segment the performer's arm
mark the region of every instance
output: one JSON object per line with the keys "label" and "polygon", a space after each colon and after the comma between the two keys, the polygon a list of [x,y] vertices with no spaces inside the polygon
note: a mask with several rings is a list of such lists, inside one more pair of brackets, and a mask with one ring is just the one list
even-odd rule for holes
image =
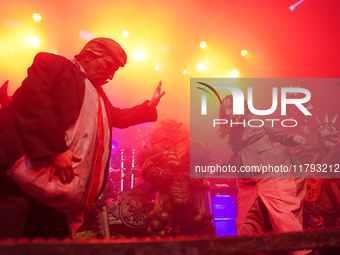
{"label": "performer's arm", "polygon": [[129,108],[122,109],[115,107],[110,103],[105,94],[101,92],[105,101],[108,102],[107,106],[109,107],[109,113],[111,116],[112,126],[118,128],[126,128],[130,126],[148,122],[157,121],[157,112],[156,107],[160,100],[160,98],[166,93],[161,91],[161,83],[160,81],[152,97],[151,101],[147,100],[142,104]]}
{"label": "performer's arm", "polygon": [[281,143],[283,145],[287,146],[291,146],[302,145],[306,143],[306,139],[298,135],[292,133],[288,133],[284,132],[271,124],[269,124],[265,121],[263,126],[269,136],[272,141]]}

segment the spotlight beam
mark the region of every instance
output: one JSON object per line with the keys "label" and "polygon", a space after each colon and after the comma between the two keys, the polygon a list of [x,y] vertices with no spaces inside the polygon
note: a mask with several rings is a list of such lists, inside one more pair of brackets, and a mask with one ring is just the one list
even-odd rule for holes
{"label": "spotlight beam", "polygon": [[293,5],[292,5],[289,7],[291,11],[292,11],[299,5],[306,0],[301,0],[299,1]]}

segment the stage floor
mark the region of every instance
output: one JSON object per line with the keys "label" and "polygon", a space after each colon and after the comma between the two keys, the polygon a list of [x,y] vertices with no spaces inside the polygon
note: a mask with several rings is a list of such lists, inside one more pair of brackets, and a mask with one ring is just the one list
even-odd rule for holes
{"label": "stage floor", "polygon": [[134,254],[143,255],[157,254],[168,255],[176,255],[191,254],[195,255],[206,254],[217,254],[221,255],[226,254],[273,254],[277,255],[282,254],[286,254],[288,251],[317,248],[321,251],[327,251],[327,254],[340,254],[340,229],[326,229],[328,230],[308,231],[300,233],[269,234],[254,236],[205,237],[148,238],[138,239],[102,239],[80,240],[73,240],[67,239],[63,240],[49,239],[48,240],[40,239],[0,240],[0,255],[7,255],[31,254],[40,255],[64,255],[68,254],[77,255],[130,255]]}

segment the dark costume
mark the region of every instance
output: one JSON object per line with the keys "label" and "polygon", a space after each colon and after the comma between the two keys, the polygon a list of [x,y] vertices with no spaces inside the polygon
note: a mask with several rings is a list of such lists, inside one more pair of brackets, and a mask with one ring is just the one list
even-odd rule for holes
{"label": "dark costume", "polygon": [[[13,102],[0,110],[0,184],[3,183],[8,186],[9,180],[5,173],[22,156],[27,153],[33,161],[45,160],[49,158],[53,155],[59,154],[68,150],[65,140],[65,131],[77,121],[83,101],[85,90],[84,74],[70,61],[63,57],[47,53],[40,53],[36,55],[33,65],[28,69],[28,76],[23,82],[21,87],[16,91],[13,97]],[[149,121],[155,121],[157,118],[157,113],[155,107],[149,107],[147,101],[142,104],[129,109],[120,109],[112,106],[101,87],[96,89],[104,101],[110,127],[125,128],[129,126]],[[0,192],[0,196],[7,193],[7,189],[1,184]],[[106,160],[107,164],[104,183],[104,187],[108,170],[109,156]],[[22,192],[16,186],[15,193]]]}
{"label": "dark costume", "polygon": [[[339,196],[340,192],[340,179],[333,177],[337,177],[335,171],[333,174],[329,173],[323,176],[322,173],[316,171],[309,173],[307,184],[308,189],[307,191],[305,207],[304,207],[306,215],[306,222],[309,228],[318,228],[340,226],[340,200]],[[324,123],[318,120],[319,127],[316,134],[314,135],[315,139],[314,143],[317,150],[314,150],[313,158],[309,157],[307,163],[316,165],[327,166],[329,172],[331,167],[335,168],[339,167],[340,150],[339,149],[340,145],[339,141],[340,133],[340,128],[335,123],[337,116],[330,122],[328,120],[328,116],[326,115]],[[330,176],[330,180],[326,178]]]}

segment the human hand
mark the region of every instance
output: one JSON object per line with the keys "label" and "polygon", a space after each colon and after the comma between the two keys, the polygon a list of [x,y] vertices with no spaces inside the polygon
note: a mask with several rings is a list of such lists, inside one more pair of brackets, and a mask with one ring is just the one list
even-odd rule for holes
{"label": "human hand", "polygon": [[303,137],[298,135],[296,135],[293,137],[293,141],[298,144],[301,145],[305,145],[306,141],[307,140]]}
{"label": "human hand", "polygon": [[60,154],[54,155],[53,155],[51,159],[52,159],[52,169],[49,178],[49,183],[52,179],[52,176],[58,171],[60,177],[63,184],[65,184],[69,183],[73,180],[74,176],[74,171],[72,165],[72,161],[78,161],[82,159],[79,155],[75,154],[72,151],[68,150]]}
{"label": "human hand", "polygon": [[162,81],[160,81],[155,91],[151,100],[148,104],[148,105],[152,107],[156,107],[158,104],[161,98],[165,93],[165,91],[161,91],[161,89]]}

